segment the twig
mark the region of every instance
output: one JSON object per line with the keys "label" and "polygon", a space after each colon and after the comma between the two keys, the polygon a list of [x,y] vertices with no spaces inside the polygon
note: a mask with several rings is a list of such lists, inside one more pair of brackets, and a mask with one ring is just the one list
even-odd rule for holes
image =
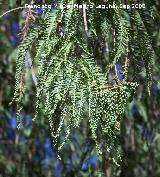
{"label": "twig", "polygon": [[119,84],[115,84],[117,85],[109,86],[111,85],[107,85],[105,86],[99,88],[102,89],[114,90],[121,87],[123,85]]}
{"label": "twig", "polygon": [[126,54],[125,59],[124,72],[123,71],[125,80],[127,80],[128,72],[128,63],[129,65],[128,53],[129,49],[128,48],[128,43],[127,41]]}
{"label": "twig", "polygon": [[8,11],[7,11],[0,16],[0,18],[1,18],[7,14],[13,11],[19,10],[20,9],[24,9],[26,7],[18,7],[13,9],[12,9]]}
{"label": "twig", "polygon": [[86,7],[83,1],[83,17],[85,30],[86,34],[88,32],[88,28],[86,14]]}
{"label": "twig", "polygon": [[27,35],[27,33],[29,29],[29,23],[31,18],[34,22],[35,20],[35,18],[32,13],[34,11],[30,8],[28,8],[27,15],[24,23],[24,27],[23,25],[21,36],[22,34],[21,40],[23,41]]}
{"label": "twig", "polygon": [[115,57],[114,54],[115,56],[114,52],[115,54],[116,48],[115,50],[116,44],[116,38],[115,27],[113,30],[113,50],[114,62],[113,60],[114,64],[116,63],[115,58]]}

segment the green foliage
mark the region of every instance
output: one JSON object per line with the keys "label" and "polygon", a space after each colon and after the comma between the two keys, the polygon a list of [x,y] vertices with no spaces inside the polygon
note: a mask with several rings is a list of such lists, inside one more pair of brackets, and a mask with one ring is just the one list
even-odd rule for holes
{"label": "green foliage", "polygon": [[[64,142],[57,147],[59,152],[69,136],[71,128],[79,127],[86,112],[91,132],[93,137],[96,142],[99,154],[102,150],[100,146],[101,140],[99,136],[98,130],[101,130],[102,136],[105,140],[108,148],[113,150],[113,142],[117,134],[116,130],[116,126],[120,121],[124,114],[126,105],[128,101],[132,100],[135,91],[138,84],[133,82],[128,82],[126,77],[123,81],[115,81],[111,78],[112,85],[107,77],[110,76],[108,64],[114,64],[118,61],[124,62],[124,57],[127,53],[126,49],[134,53],[132,60],[137,64],[139,59],[143,61],[146,71],[146,76],[148,84],[148,88],[150,88],[152,77],[153,49],[142,20],[135,9],[133,14],[121,9],[113,9],[109,12],[92,9],[86,13],[90,19],[85,19],[84,12],[71,8],[63,10],[60,9],[54,13],[47,11],[38,22],[38,30],[31,30],[28,35],[20,45],[17,59],[16,80],[14,100],[17,102],[19,113],[21,112],[23,99],[25,92],[25,81],[24,76],[25,70],[24,66],[25,58],[27,52],[33,51],[32,61],[37,68],[38,85],[36,87],[36,111],[34,121],[39,116],[40,110],[44,109],[46,118],[48,119],[54,146],[57,146],[57,140],[63,126],[65,127],[66,136]],[[106,52],[100,52],[101,47],[107,43],[109,47],[109,57],[106,56]],[[129,72],[125,63],[124,71]],[[88,28],[88,32],[84,27],[86,24]],[[101,62],[104,62],[104,66],[101,68]],[[97,18],[97,13],[102,16]],[[102,38],[103,43],[98,42]],[[106,40],[110,37],[110,41]],[[76,4],[76,1],[71,2]],[[115,35],[112,34],[115,30]],[[134,43],[129,42],[134,41]]]}
{"label": "green foliage", "polygon": [[[134,26],[134,38],[136,41],[135,40],[134,45],[138,44],[138,46],[141,46],[139,53],[138,59],[140,57],[144,64],[146,71],[146,75],[148,86],[148,90],[149,90],[152,83],[152,74],[154,58],[154,52],[152,46],[152,42],[151,42],[148,34],[140,15],[138,12],[135,12],[133,15],[132,20]],[[150,94],[150,91],[149,92]]]}

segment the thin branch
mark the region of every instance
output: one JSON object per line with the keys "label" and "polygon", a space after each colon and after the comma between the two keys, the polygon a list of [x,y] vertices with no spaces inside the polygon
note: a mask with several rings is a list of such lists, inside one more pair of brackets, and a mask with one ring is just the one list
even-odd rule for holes
{"label": "thin branch", "polygon": [[21,42],[24,40],[27,35],[28,31],[29,31],[29,27],[30,19],[34,21],[36,20],[32,13],[34,11],[30,8],[27,9],[29,10],[25,13],[27,13],[23,28],[22,29],[22,33],[20,34],[21,36]]}
{"label": "thin branch", "polygon": [[123,74],[124,72],[124,79],[127,80],[128,74],[128,67],[129,63],[128,54],[129,50],[128,47],[128,43],[127,41],[126,52],[125,61],[125,65],[123,66],[124,70]]}
{"label": "thin branch", "polygon": [[18,7],[13,9],[12,9],[8,11],[7,11],[0,16],[0,18],[1,18],[7,14],[13,11],[19,10],[20,9],[24,9],[26,7]]}
{"label": "thin branch", "polygon": [[88,33],[88,28],[86,14],[86,7],[83,1],[83,18],[84,22],[85,32]]}

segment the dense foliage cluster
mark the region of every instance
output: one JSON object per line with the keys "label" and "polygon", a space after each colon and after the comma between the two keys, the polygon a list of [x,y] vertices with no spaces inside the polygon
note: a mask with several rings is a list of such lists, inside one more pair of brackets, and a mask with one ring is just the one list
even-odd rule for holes
{"label": "dense foliage cluster", "polygon": [[[124,114],[127,101],[133,97],[137,84],[131,83],[127,81],[128,65],[128,50],[133,51],[132,58],[136,63],[140,56],[146,70],[146,76],[149,89],[152,76],[153,50],[148,34],[145,29],[139,13],[136,9],[130,12],[117,8],[106,12],[95,8],[91,9],[87,12],[87,20],[86,17],[86,9],[76,9],[71,6],[69,9],[57,9],[55,13],[47,10],[39,20],[29,31],[27,37],[23,38],[18,50],[16,77],[16,82],[14,100],[19,104],[19,114],[22,108],[22,101],[26,90],[24,77],[25,71],[25,61],[28,60],[27,53],[33,51],[33,53],[30,57],[32,67],[37,66],[38,85],[36,87],[36,111],[35,120],[43,106],[50,126],[50,130],[56,147],[57,138],[64,124],[66,128],[66,141],[68,138],[71,128],[79,126],[83,117],[85,112],[87,112],[92,135],[98,147],[98,140],[97,135],[98,129],[101,129],[106,139],[110,149],[110,143],[114,138],[116,125]],[[116,65],[117,62],[125,62],[124,71],[125,78],[120,81],[117,78],[115,83],[113,77],[109,82],[108,79],[110,75],[108,64]],[[99,51],[107,49],[108,44],[109,58],[104,56],[108,53]],[[97,38],[102,38],[101,42],[94,46]],[[65,141],[57,148],[59,152]],[[32,13],[28,13],[29,17],[33,19]],[[97,14],[101,16],[97,22]],[[67,3],[76,3],[76,1],[71,1]],[[128,32],[135,30],[132,34]],[[109,37],[112,40],[108,41]],[[101,59],[100,63],[97,62]],[[103,67],[101,66],[103,61]],[[33,11],[29,9],[28,11]],[[100,153],[100,148],[98,148]]]}

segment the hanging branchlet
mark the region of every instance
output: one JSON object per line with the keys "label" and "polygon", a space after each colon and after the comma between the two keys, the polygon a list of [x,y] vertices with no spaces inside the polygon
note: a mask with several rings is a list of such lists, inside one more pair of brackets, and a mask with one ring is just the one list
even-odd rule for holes
{"label": "hanging branchlet", "polygon": [[[133,55],[132,58],[134,59],[134,63],[136,64],[135,70],[136,72],[137,68],[141,68],[144,67],[146,71],[146,85],[148,89],[148,93],[150,96],[150,90],[152,83],[153,66],[155,54],[152,46],[152,42],[151,42],[147,31],[142,19],[141,18],[140,14],[136,11],[132,14],[131,18],[131,22],[134,27],[133,35],[135,40],[133,44],[131,44],[131,50],[134,51],[132,54]],[[140,61],[143,62],[144,66],[138,66],[140,65]],[[135,52],[136,50],[137,52],[136,54]]]}

